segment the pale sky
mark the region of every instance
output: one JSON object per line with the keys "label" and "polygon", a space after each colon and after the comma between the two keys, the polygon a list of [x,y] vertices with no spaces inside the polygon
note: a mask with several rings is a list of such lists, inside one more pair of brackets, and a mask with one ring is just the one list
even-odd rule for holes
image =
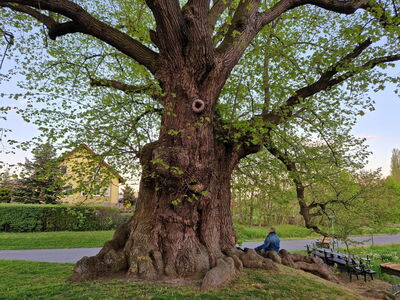
{"label": "pale sky", "polygon": [[[357,137],[365,137],[369,146],[369,150],[373,153],[370,157],[366,169],[374,169],[381,168],[384,176],[390,175],[390,161],[391,153],[393,148],[400,148],[400,132],[399,128],[400,116],[400,98],[394,92],[395,86],[392,84],[388,84],[385,90],[377,93],[369,94],[376,103],[375,107],[375,111],[366,113],[363,117],[360,117],[358,122],[353,131]],[[14,111],[8,112],[7,121],[0,120],[0,128],[7,128],[12,130],[5,139],[12,139],[20,141],[28,140],[39,133],[33,124],[25,123]],[[5,154],[2,150],[11,148],[3,141],[3,145],[0,145],[0,160],[9,164],[15,164],[19,162],[23,162],[25,157],[31,157],[30,153],[17,150],[15,154]],[[8,83],[2,83],[0,86],[0,93],[13,93],[18,92],[16,85],[17,77]],[[2,106],[10,104],[10,100],[4,98],[0,98],[0,102]],[[6,72],[11,62],[7,61],[0,72]],[[394,72],[398,73],[400,70],[400,63],[398,63]],[[23,101],[19,101],[17,105],[24,106]],[[15,101],[11,104],[15,105]]]}
{"label": "pale sky", "polygon": [[[400,148],[400,97],[394,93],[395,87],[394,85],[388,85],[384,91],[377,93],[371,93],[371,97],[375,100],[375,111],[366,113],[366,115],[359,118],[357,124],[353,130],[354,134],[359,137],[365,137],[369,146],[369,150],[374,153],[369,158],[369,162],[366,168],[369,169],[373,169],[382,168],[382,172],[385,177],[390,174],[390,159],[393,148]],[[397,73],[400,68],[400,64],[397,64]]]}

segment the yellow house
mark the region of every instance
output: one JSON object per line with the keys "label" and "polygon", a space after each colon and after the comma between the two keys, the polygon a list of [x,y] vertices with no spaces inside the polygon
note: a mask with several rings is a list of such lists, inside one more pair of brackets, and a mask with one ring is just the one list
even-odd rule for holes
{"label": "yellow house", "polygon": [[86,145],[82,145],[71,151],[61,156],[60,161],[58,165],[60,169],[64,182],[64,195],[61,199],[62,202],[72,204],[116,205],[118,202],[119,186],[124,180],[117,172],[90,148]]}

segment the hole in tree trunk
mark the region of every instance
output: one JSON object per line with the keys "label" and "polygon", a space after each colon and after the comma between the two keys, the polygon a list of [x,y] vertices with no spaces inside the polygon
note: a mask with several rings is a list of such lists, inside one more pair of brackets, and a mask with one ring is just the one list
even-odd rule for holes
{"label": "hole in tree trunk", "polygon": [[203,100],[199,99],[195,99],[192,104],[192,110],[197,113],[199,113],[203,111],[205,107],[205,104]]}

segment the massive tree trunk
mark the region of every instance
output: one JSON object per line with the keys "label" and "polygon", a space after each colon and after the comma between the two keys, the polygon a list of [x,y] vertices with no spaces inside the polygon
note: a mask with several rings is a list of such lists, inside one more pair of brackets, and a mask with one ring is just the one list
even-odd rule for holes
{"label": "massive tree trunk", "polygon": [[210,80],[201,90],[191,75],[192,68],[161,73],[159,78],[165,93],[164,100],[165,112],[162,117],[159,141],[145,145],[140,154],[140,161],[143,171],[140,186],[137,209],[132,219],[117,230],[113,240],[107,243],[96,257],[84,258],[75,266],[75,278],[88,278],[110,272],[126,271],[128,275],[149,279],[176,278],[203,278],[206,273],[217,265],[235,245],[236,241],[230,210],[231,200],[230,181],[232,171],[242,156],[252,151],[257,151],[258,147],[252,149],[227,141],[219,130],[214,112],[214,105],[221,86],[221,79]]}
{"label": "massive tree trunk", "polygon": [[[207,9],[198,10],[190,6],[185,7],[182,12],[176,4],[148,1],[149,7],[154,13],[157,25],[157,32],[152,32],[152,39],[160,51],[154,74],[162,89],[163,94],[160,100],[164,108],[158,141],[145,145],[140,154],[140,161],[143,171],[140,186],[137,209],[132,219],[117,230],[113,240],[106,244],[97,256],[83,259],[76,264],[74,277],[83,279],[111,272],[126,271],[128,275],[147,279],[176,278],[203,278],[208,271],[218,267],[225,271],[223,276],[234,273],[234,266],[241,267],[237,257],[226,260],[227,254],[232,252],[236,241],[230,210],[231,201],[230,186],[231,173],[241,157],[251,152],[258,151],[258,147],[243,146],[243,142],[234,142],[225,135],[216,115],[216,104],[222,88],[235,62],[233,61],[228,65],[220,60],[216,54],[208,27],[204,21],[207,17]],[[233,60],[239,60],[238,54]]]}

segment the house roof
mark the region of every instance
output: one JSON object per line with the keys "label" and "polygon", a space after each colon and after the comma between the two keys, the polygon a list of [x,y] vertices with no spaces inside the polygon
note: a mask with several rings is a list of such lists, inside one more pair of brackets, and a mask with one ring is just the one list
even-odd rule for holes
{"label": "house roof", "polygon": [[[99,157],[99,155],[93,151],[90,147],[85,144],[81,144],[74,149],[61,155],[59,159],[60,163],[64,161],[70,157],[73,154],[79,151],[84,150],[88,152],[93,156],[95,157]],[[123,177],[111,166],[102,159],[100,162],[103,166],[107,168],[112,174],[118,178],[119,182],[120,183],[124,183],[125,181]]]}

